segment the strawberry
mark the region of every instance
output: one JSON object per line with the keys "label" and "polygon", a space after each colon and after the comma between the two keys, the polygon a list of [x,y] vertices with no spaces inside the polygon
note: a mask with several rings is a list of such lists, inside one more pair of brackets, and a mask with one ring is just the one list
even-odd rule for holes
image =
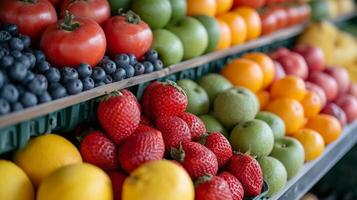
{"label": "strawberry", "polygon": [[161,85],[163,83],[157,82],[156,81],[151,83],[150,83],[145,89],[142,96],[141,102],[143,110],[146,116],[151,119],[154,117],[152,117],[151,108],[151,98],[152,98],[151,94],[153,90],[153,88],[157,86],[157,85]]}
{"label": "strawberry", "polygon": [[134,94],[128,90],[127,89],[123,89],[122,91],[121,89],[121,93],[124,95],[126,95],[131,98],[132,98],[133,102],[134,100],[137,105],[141,113],[142,108],[141,110],[141,106],[138,100]]}
{"label": "strawberry", "polygon": [[239,180],[234,176],[230,173],[225,171],[223,172],[221,172],[218,176],[224,179],[228,184],[230,190],[232,194],[233,200],[242,200],[244,196],[244,192],[243,187]]}
{"label": "strawberry", "polygon": [[148,126],[152,126],[152,122],[144,115],[141,115],[141,119],[140,124],[143,124]]}
{"label": "strawberry", "polygon": [[228,140],[219,132],[212,132],[209,134],[204,134],[201,138],[200,143],[207,147],[209,149],[216,155],[218,162],[218,166],[221,167],[225,165],[233,155],[232,148]]}
{"label": "strawberry", "polygon": [[161,131],[164,141],[166,150],[166,154],[170,152],[171,148],[178,147],[181,142],[191,141],[191,136],[189,128],[187,124],[181,118],[173,116],[169,116],[171,117],[161,117],[156,120],[155,127],[159,130]]}
{"label": "strawberry", "polygon": [[119,171],[112,171],[107,173],[110,178],[112,185],[113,192],[114,196],[114,199],[112,200],[121,200],[123,184],[127,176],[121,172]]}
{"label": "strawberry", "polygon": [[233,200],[231,192],[228,183],[222,178],[217,176],[213,176],[208,174],[199,178],[196,183],[195,188],[195,200]]}
{"label": "strawberry", "polygon": [[165,148],[163,138],[161,132],[150,127],[143,127],[146,125],[140,125],[139,128],[140,130],[137,129],[134,134],[128,137],[126,141],[122,145],[119,150],[118,155],[119,161],[122,167],[125,171],[129,173],[144,163],[155,160],[160,160],[164,157]]}
{"label": "strawberry", "polygon": [[194,141],[199,139],[201,135],[202,135],[207,132],[206,131],[205,125],[200,118],[193,114],[187,112],[179,116],[182,119],[186,122],[190,129],[192,140],[194,140]]}
{"label": "strawberry", "polygon": [[237,178],[242,183],[246,196],[256,196],[260,194],[263,186],[263,176],[262,171],[259,164],[256,159],[249,155],[239,153],[232,156],[231,159],[228,164],[227,169],[227,170]]}
{"label": "strawberry", "polygon": [[98,110],[98,119],[102,126],[109,136],[113,139],[114,143],[118,145],[122,143],[125,139],[133,133],[138,126],[140,122],[140,110],[137,103],[131,95],[129,95],[130,92],[126,90],[122,90],[119,94],[111,94],[102,100],[99,105]]}
{"label": "strawberry", "polygon": [[137,128],[134,132],[133,134],[141,133],[147,131],[156,131],[158,130],[154,128],[143,124],[139,124]]}
{"label": "strawberry", "polygon": [[103,134],[99,131],[93,131],[84,137],[84,138],[81,142],[80,146],[80,150],[82,157],[84,161],[95,165],[103,169],[104,170],[113,170],[117,168],[118,168],[118,164],[117,157],[116,155],[117,151],[115,144]]}
{"label": "strawberry", "polygon": [[178,149],[172,148],[171,155],[175,160],[179,161],[189,174],[192,179],[196,179],[206,174],[216,175],[218,168],[218,164],[217,159],[213,152],[204,146],[198,143],[192,142],[183,142]]}

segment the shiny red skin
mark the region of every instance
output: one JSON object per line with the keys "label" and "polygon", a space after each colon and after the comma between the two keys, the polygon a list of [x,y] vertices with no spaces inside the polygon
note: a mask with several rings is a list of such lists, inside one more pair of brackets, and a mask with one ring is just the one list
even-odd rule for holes
{"label": "shiny red skin", "polygon": [[308,4],[302,3],[304,4],[297,5],[297,10],[299,11],[298,14],[299,12],[297,23],[303,23],[305,22],[310,18],[311,10],[310,6]]}
{"label": "shiny red skin", "polygon": [[310,72],[316,72],[323,71],[325,68],[325,57],[323,51],[319,47],[315,47],[310,45],[303,44],[299,44],[293,48],[293,51],[303,56],[308,66]]}
{"label": "shiny red skin", "polygon": [[217,176],[213,176],[211,179],[199,184],[195,187],[195,200],[234,200],[228,184],[223,178]]}
{"label": "shiny red skin", "polygon": [[256,9],[260,8],[261,7],[265,4],[265,0],[234,0],[233,8],[234,6],[234,8],[239,7],[245,6],[250,7]]}
{"label": "shiny red skin", "polygon": [[298,7],[294,6],[290,6],[286,8],[286,10],[288,17],[288,21],[287,26],[292,26],[298,24],[300,19],[300,15]]}
{"label": "shiny red skin", "polygon": [[243,200],[244,194],[244,190],[242,185],[238,179],[230,173],[226,171],[222,171],[218,176],[222,178],[227,182],[229,187],[232,194],[233,200]]}
{"label": "shiny red skin", "polygon": [[314,83],[307,81],[306,80],[305,85],[307,90],[314,92],[319,96],[321,101],[322,107],[324,107],[325,106],[327,102],[327,98],[324,90],[318,85],[317,85]]}
{"label": "shiny red skin", "polygon": [[40,44],[41,48],[44,52],[48,61],[55,66],[60,68],[66,66],[74,67],[81,63],[86,63],[93,67],[96,66],[103,57],[105,53],[106,46],[106,42],[105,35],[101,27],[94,20],[86,18],[79,17],[75,17],[74,21],[80,24],[78,28],[72,31],[63,30],[57,25],[63,21],[59,20],[58,22],[47,27],[46,31],[43,33]]}
{"label": "shiny red skin", "polygon": [[341,67],[328,67],[327,69],[326,67],[325,73],[326,73],[332,77],[334,78],[337,83],[338,87],[338,94],[341,95],[342,95],[348,92],[350,85],[350,81],[348,72],[345,68]]}
{"label": "shiny red skin", "polygon": [[134,54],[137,58],[141,58],[150,48],[153,40],[153,35],[151,30],[147,24],[142,21],[138,24],[133,24],[128,22],[126,18],[122,16],[115,16],[107,20],[103,25],[103,29],[105,33],[107,41],[108,46],[106,51],[112,56],[122,53],[129,54],[129,53]]}
{"label": "shiny red skin", "polygon": [[286,76],[286,74],[284,70],[284,69],[280,63],[274,60],[273,62],[274,62],[275,73],[273,81],[278,80]]}
{"label": "shiny red skin", "polygon": [[355,83],[351,83],[348,91],[348,94],[352,94],[350,95],[357,97],[357,84]]}
{"label": "shiny red skin", "polygon": [[346,96],[341,96],[337,99],[336,99],[335,103],[342,108],[342,109],[345,113],[347,117],[347,122],[350,123],[351,123],[357,119],[357,98],[351,95],[344,95]]}
{"label": "shiny red skin", "polygon": [[200,139],[201,136],[206,133],[206,130],[205,125],[200,118],[194,115],[195,114],[187,113],[187,112],[179,116],[180,118],[186,122],[190,129],[191,135],[192,140],[196,141],[196,140]]}
{"label": "shiny red skin", "polygon": [[233,153],[232,148],[228,140],[219,132],[213,132],[208,134],[203,143],[203,145],[209,149],[216,155],[218,163],[219,168],[223,167],[230,159],[232,157]]}
{"label": "shiny red skin", "polygon": [[308,81],[314,83],[319,86],[323,89],[326,95],[327,102],[333,101],[337,96],[338,94],[338,86],[336,81],[334,78],[327,74],[322,72],[315,72],[311,74],[310,75]]}
{"label": "shiny red skin", "polygon": [[330,102],[322,109],[321,113],[327,114],[332,116],[336,118],[340,123],[341,127],[344,127],[347,123],[347,117],[345,113],[337,104]]}
{"label": "shiny red skin", "polygon": [[63,15],[65,11],[66,10],[67,10],[76,16],[81,17],[87,17],[92,19],[98,23],[99,24],[101,24],[110,18],[110,8],[109,4],[107,0],[64,0],[61,6],[61,14]]}
{"label": "shiny red skin", "polygon": [[262,30],[261,35],[267,35],[277,30],[278,26],[278,23],[276,15],[272,12],[265,12],[260,14]]}
{"label": "shiny red skin", "polygon": [[20,33],[30,36],[33,41],[38,41],[43,33],[49,25],[53,24],[57,21],[57,17],[56,10],[50,2],[46,0],[39,0],[35,3],[28,3],[18,0],[0,0],[0,21],[4,23],[11,23],[15,24],[19,27]]}
{"label": "shiny red skin", "polygon": [[303,57],[297,53],[291,52],[290,54],[284,55],[281,56],[276,59],[283,67],[287,75],[294,75],[301,78],[305,80],[308,76],[308,68],[306,63]]}
{"label": "shiny red skin", "polygon": [[281,6],[273,6],[271,7],[270,8],[270,12],[274,12],[272,13],[276,16],[277,22],[277,30],[281,29],[287,26],[288,22],[288,17],[287,12],[285,8]]}
{"label": "shiny red skin", "polygon": [[112,185],[113,192],[114,196],[114,200],[121,200],[123,184],[127,176],[121,172],[119,171],[112,171],[107,173],[110,178]]}

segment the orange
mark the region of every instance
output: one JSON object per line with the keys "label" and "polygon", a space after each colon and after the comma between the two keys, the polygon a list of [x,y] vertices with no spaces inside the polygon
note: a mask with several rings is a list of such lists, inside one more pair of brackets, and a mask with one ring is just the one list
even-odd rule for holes
{"label": "orange", "polygon": [[242,86],[247,88],[254,92],[256,92],[261,89],[261,88],[263,81],[263,73],[258,64],[250,60],[242,58],[238,58],[229,63],[225,66],[221,72],[221,74],[227,78],[233,85],[238,86]]}
{"label": "orange", "polygon": [[274,64],[271,58],[263,53],[255,52],[253,53],[249,53],[244,55],[243,58],[246,58],[258,63],[263,72],[264,76],[263,83],[263,88],[265,88],[270,85],[273,80],[275,73],[275,69]]}
{"label": "orange", "polygon": [[287,76],[283,78],[276,81],[272,84],[271,91],[271,97],[274,99],[283,97],[295,99],[299,101],[300,101],[304,98],[306,91],[305,85],[304,81],[300,78],[293,76]]}
{"label": "orange", "polygon": [[340,135],[341,133],[341,126],[339,122],[335,117],[325,114],[320,114],[309,118],[305,126],[307,128],[313,129],[314,130],[320,133],[324,139],[326,145],[336,140]]}
{"label": "orange", "polygon": [[300,103],[301,103],[304,109],[305,118],[306,117],[311,117],[317,115],[321,111],[322,107],[322,103],[320,97],[314,92],[310,91],[306,91],[306,93],[304,97],[301,101]]}
{"label": "orange", "polygon": [[323,138],[319,133],[311,129],[300,129],[300,130],[292,136],[296,138],[296,139],[300,141],[304,148],[305,156],[305,161],[310,161],[315,159],[321,155],[323,153],[325,146]]}
{"label": "orange", "polygon": [[221,20],[217,19],[216,19],[220,26],[220,37],[217,46],[215,50],[221,50],[230,47],[231,43],[231,32],[229,27],[227,23]]}
{"label": "orange", "polygon": [[218,16],[218,19],[220,19],[226,22],[230,28],[232,37],[232,45],[236,45],[241,44],[246,40],[247,30],[245,22],[243,18],[237,14],[233,12],[229,12]]}
{"label": "orange", "polygon": [[248,7],[239,7],[236,9],[232,11],[234,12],[241,16],[244,20],[247,26],[247,40],[251,40],[257,38],[261,35],[261,21],[260,17],[258,13],[255,9]]}
{"label": "orange", "polygon": [[265,108],[266,106],[269,102],[270,97],[270,93],[268,91],[262,90],[260,92],[259,90],[256,94],[257,97],[259,101],[260,105],[260,110],[266,109]]}
{"label": "orange", "polygon": [[266,110],[276,114],[284,121],[286,128],[287,135],[291,135],[303,127],[305,121],[304,116],[304,111],[302,106],[299,101],[293,99],[287,98],[280,98],[272,101],[267,105]]}
{"label": "orange", "polygon": [[228,11],[232,8],[233,4],[233,0],[216,0],[216,15],[222,14]]}
{"label": "orange", "polygon": [[202,15],[215,16],[216,10],[216,1],[214,0],[187,0],[187,15],[189,16]]}

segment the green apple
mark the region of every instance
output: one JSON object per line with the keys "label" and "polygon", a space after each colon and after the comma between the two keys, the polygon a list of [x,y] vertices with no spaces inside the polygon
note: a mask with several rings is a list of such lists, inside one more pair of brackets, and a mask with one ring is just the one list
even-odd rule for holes
{"label": "green apple", "polygon": [[253,155],[259,157],[266,156],[270,154],[273,148],[274,142],[274,137],[271,128],[264,121],[253,119],[253,120],[241,123],[235,126],[231,132],[230,137],[230,141],[232,146],[236,151],[245,152],[249,152]]}
{"label": "green apple", "polygon": [[206,115],[201,115],[198,117],[202,120],[205,125],[207,132],[215,132],[217,131],[221,133],[227,138],[228,138],[228,134],[224,127],[223,126],[214,116],[208,114]]}
{"label": "green apple", "polygon": [[211,103],[212,106],[215,99],[215,98],[219,93],[224,91],[232,87],[232,85],[229,80],[226,79],[226,78],[219,74],[212,73],[204,76],[198,81],[198,84],[205,89],[209,97],[209,99]]}
{"label": "green apple", "polygon": [[118,14],[118,11],[120,8],[124,10],[125,11],[129,8],[131,1],[132,0],[109,0],[110,8],[111,8],[111,12],[114,14]]}
{"label": "green apple", "polygon": [[263,177],[265,181],[268,185],[269,190],[268,191],[268,197],[270,197],[279,192],[285,185],[287,181],[287,172],[284,166],[280,161],[275,158],[267,156],[265,157],[259,158],[257,159],[259,163],[263,173]]}
{"label": "green apple", "polygon": [[207,94],[205,90],[196,83],[194,81],[187,79],[182,79],[177,82],[177,85],[181,87],[185,92],[186,94],[188,99],[188,103],[186,111],[196,115],[200,115],[208,113],[209,109],[209,99]]}
{"label": "green apple", "polygon": [[172,11],[172,15],[169,23],[171,24],[175,24],[176,23],[180,20],[186,16],[187,10],[187,5],[185,0],[170,0]]}
{"label": "green apple", "polygon": [[271,128],[273,132],[274,136],[275,139],[280,138],[285,136],[285,126],[284,122],[280,117],[275,114],[268,112],[262,111],[257,114],[256,119],[258,119],[266,122]]}
{"label": "green apple", "polygon": [[171,16],[171,4],[169,0],[134,0],[132,4],[131,9],[136,13],[149,25],[151,29],[159,29],[164,27],[169,23]]}
{"label": "green apple", "polygon": [[259,104],[257,98],[254,93],[247,89],[242,87],[234,87],[218,94],[214,102],[214,113],[216,118],[228,129],[233,128],[236,124],[252,120],[254,119],[259,109]]}
{"label": "green apple", "polygon": [[175,25],[170,25],[166,28],[176,34],[180,39],[183,45],[184,49],[184,60],[185,60],[199,56],[203,54],[206,49],[208,45],[208,36],[207,32],[204,27],[199,21],[192,17],[185,17],[177,22]]}
{"label": "green apple", "polygon": [[208,38],[209,40],[208,45],[206,49],[205,53],[208,53],[214,50],[218,44],[220,36],[220,26],[216,19],[213,17],[205,15],[204,15],[195,16],[195,18],[201,22],[204,27],[205,27],[208,34]]}
{"label": "green apple", "polygon": [[302,167],[304,163],[304,149],[302,145],[298,140],[291,137],[284,136],[286,137],[279,138],[275,140],[275,143],[272,151],[270,155],[271,156],[276,158],[283,163],[287,171],[288,179],[292,178],[293,177],[299,172]]}
{"label": "green apple", "polygon": [[164,29],[158,29],[154,31],[153,32],[153,39],[152,48],[158,51],[160,59],[161,59],[165,67],[166,66],[167,66],[178,63],[182,60],[183,56],[183,47],[181,41],[176,35],[169,31]]}

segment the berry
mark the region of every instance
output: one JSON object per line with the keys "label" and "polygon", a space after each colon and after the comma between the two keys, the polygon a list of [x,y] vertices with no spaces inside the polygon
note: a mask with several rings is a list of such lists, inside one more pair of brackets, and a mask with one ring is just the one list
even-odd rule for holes
{"label": "berry", "polygon": [[48,82],[45,76],[44,76],[40,74],[36,75],[34,79],[27,83],[29,84],[27,85],[29,90],[30,91],[35,94],[37,95],[41,95],[47,90],[48,86]]}
{"label": "berry", "polygon": [[145,73],[150,73],[154,71],[154,67],[152,63],[148,61],[145,61],[141,64],[143,64],[145,69],[144,72]]}
{"label": "berry", "polygon": [[30,69],[34,68],[34,67],[36,64],[36,57],[34,56],[35,55],[29,52],[24,53],[25,57],[26,55],[29,60],[30,62],[30,68],[29,66]]}
{"label": "berry", "polygon": [[138,62],[134,54],[128,54],[129,60],[129,64],[133,66]]}
{"label": "berry", "polygon": [[43,62],[39,62],[35,65],[37,66],[35,67],[37,72],[42,73],[43,73],[49,69],[50,69],[51,66],[50,65],[47,61],[41,61]]}
{"label": "berry", "polygon": [[134,71],[135,69],[134,75],[137,76],[143,74],[144,74],[145,70],[145,69],[144,65],[138,62],[138,64],[137,62],[134,66]]}
{"label": "berry", "polygon": [[205,125],[200,118],[190,113],[187,113],[187,112],[179,116],[182,119],[186,122],[190,129],[192,141],[193,139],[194,141],[200,139],[201,136],[206,133],[206,130]]}
{"label": "berry", "polygon": [[14,111],[19,111],[25,108],[23,106],[20,102],[16,102],[14,103],[13,103],[9,106],[11,106],[11,111],[16,112]]}
{"label": "berry", "polygon": [[100,67],[96,67],[93,69],[92,76],[91,76],[95,82],[97,82],[104,81],[106,74],[104,70]]}
{"label": "berry", "polygon": [[82,78],[83,90],[84,91],[89,90],[94,88],[94,82],[92,78],[88,77],[87,77],[83,79]]}
{"label": "berry", "polygon": [[8,74],[11,79],[17,81],[22,81],[25,77],[27,73],[27,68],[22,64],[24,63],[19,62],[15,62],[12,67],[8,69]]}
{"label": "berry", "polygon": [[18,63],[19,62],[21,62],[28,70],[31,66],[31,62],[29,58],[25,55],[24,54],[22,55],[16,59]]}
{"label": "berry", "polygon": [[21,96],[21,101],[22,105],[26,108],[28,107],[32,107],[36,105],[37,105],[38,101],[38,100],[35,94],[34,94],[30,92],[26,92],[22,95]]}
{"label": "berry", "polygon": [[145,115],[141,115],[141,119],[140,124],[143,125],[152,126],[152,124],[151,122]]}
{"label": "berry", "polygon": [[113,80],[111,76],[110,75],[106,75],[106,76],[103,82],[106,84],[109,84],[113,82]]}
{"label": "berry", "polygon": [[[140,110],[138,106],[136,101],[129,95],[125,94],[119,92],[119,94],[112,94],[105,98],[99,103],[98,110],[98,119],[102,126],[106,132],[113,140],[115,144],[119,145],[128,137],[133,133],[138,126],[140,122]],[[130,93],[129,90],[125,92]]]}
{"label": "berry", "polygon": [[117,67],[115,63],[115,62],[112,61],[108,59],[109,60],[106,60],[101,63],[101,67],[102,67],[106,74],[112,74],[116,71]]}
{"label": "berry", "polygon": [[257,160],[255,160],[252,156],[239,153],[234,155],[233,155],[227,166],[227,170],[239,180],[243,186],[244,190],[246,196],[256,196],[260,194],[263,186],[263,176],[262,171],[259,164]]}
{"label": "berry", "polygon": [[152,63],[154,67],[154,71],[158,71],[163,69],[164,66],[161,60],[156,60],[152,62]]}
{"label": "berry", "polygon": [[118,68],[119,67],[123,67],[127,65],[129,65],[130,61],[130,59],[128,55],[124,54],[118,54],[120,55],[116,55],[114,60]]}
{"label": "berry", "polygon": [[86,78],[92,75],[92,69],[90,65],[85,63],[83,63],[79,64],[76,68],[77,72],[78,72],[79,76],[81,79]]}
{"label": "berry", "polygon": [[158,52],[156,50],[152,49],[151,49],[147,52],[146,52],[145,56],[145,60],[153,62],[154,61],[158,59]]}
{"label": "berry", "polygon": [[118,156],[121,166],[125,171],[129,173],[141,165],[147,162],[156,160],[160,160],[164,157],[165,148],[163,138],[161,132],[153,128],[148,127],[146,128],[140,128],[144,131],[137,131],[126,139],[126,140],[119,149]]}
{"label": "berry", "polygon": [[62,85],[58,84],[57,87],[51,88],[50,92],[52,99],[57,99],[62,98],[68,95],[66,88],[65,89]]}
{"label": "berry", "polygon": [[146,116],[151,119],[154,117],[152,117],[151,108],[151,95],[154,87],[156,87],[158,85],[163,84],[160,82],[155,82],[157,81],[150,83],[145,89],[142,96],[141,102],[142,106],[145,116]]}
{"label": "berry", "polygon": [[201,143],[209,149],[216,155],[218,162],[219,167],[222,167],[229,161],[233,154],[232,148],[228,140],[219,132],[214,132],[207,134],[203,135],[201,139]]}
{"label": "berry", "polygon": [[120,81],[124,79],[125,79],[126,75],[126,71],[122,68],[117,68],[117,70],[111,75],[114,81],[115,82]]}
{"label": "berry", "polygon": [[228,184],[230,191],[231,191],[233,200],[243,200],[244,194],[243,186],[242,185],[238,179],[230,173],[225,171],[223,172],[221,172],[218,176],[224,179]]}
{"label": "berry", "polygon": [[10,39],[9,44],[11,50],[15,50],[22,51],[24,48],[24,44],[22,40],[16,37],[14,37]]}
{"label": "berry", "polygon": [[131,65],[127,65],[122,68],[125,70],[126,74],[126,78],[130,78],[134,76],[135,72],[135,70],[133,66]]}
{"label": "berry", "polygon": [[198,143],[187,141],[189,142],[184,142],[180,144],[179,148],[175,149],[174,147],[171,151],[171,155],[176,161],[180,162],[189,174],[192,179],[196,179],[206,174],[216,175],[218,171],[218,164],[217,159],[213,152],[204,146]]}
{"label": "berry", "polygon": [[0,58],[5,57],[3,56],[9,55],[9,50],[7,48],[1,47],[0,48]]}
{"label": "berry", "polygon": [[38,97],[39,104],[48,102],[52,101],[52,98],[50,94],[46,91],[47,92],[45,92],[41,95]]}
{"label": "berry", "polygon": [[114,200],[121,200],[122,194],[122,192],[123,184],[127,176],[125,174],[118,171],[112,171],[107,173],[111,180],[113,191],[114,196]]}
{"label": "berry", "polygon": [[2,57],[0,60],[0,67],[1,69],[5,69],[11,66],[11,64],[12,66],[14,62],[14,58],[10,55],[9,55]]}
{"label": "berry", "polygon": [[9,102],[10,103],[15,103],[19,98],[19,93],[16,87],[12,84],[8,84],[6,85],[1,89],[0,94],[1,98],[2,98]]}
{"label": "berry", "polygon": [[13,52],[12,50],[10,54],[15,58],[19,58],[21,55],[22,57],[22,55],[21,51],[15,50],[13,50]]}
{"label": "berry", "polygon": [[20,35],[19,38],[22,42],[24,46],[25,49],[30,47],[31,43],[31,38],[29,36],[25,35]]}
{"label": "berry", "polygon": [[8,32],[13,36],[17,36],[19,33],[19,32],[18,28],[16,24],[9,24],[2,26],[2,27],[1,29]]}
{"label": "berry", "polygon": [[9,41],[12,37],[10,33],[6,31],[2,30],[0,32],[0,43],[4,43]]}
{"label": "berry", "polygon": [[95,82],[94,87],[99,87],[104,85],[106,84],[102,81],[98,81],[100,82]]}
{"label": "berry", "polygon": [[44,74],[48,81],[49,82],[51,83],[58,82],[60,81],[61,77],[60,71],[57,68],[51,67],[47,70],[46,70]]}
{"label": "berry", "polygon": [[213,176],[209,174],[206,174],[198,179],[196,182],[195,191],[195,200],[233,200],[232,194],[229,188],[229,186],[227,182],[222,178],[218,176]]}
{"label": "berry", "polygon": [[155,123],[155,127],[162,132],[162,135],[164,140],[166,151],[168,154],[170,152],[171,148],[175,148],[179,146],[180,143],[184,142],[191,141],[191,136],[190,131],[188,126],[183,120],[178,117],[174,116],[170,116],[168,117],[162,117],[157,119]]}
{"label": "berry", "polygon": [[16,87],[20,95],[22,95],[26,92],[28,91],[26,89],[23,85],[17,84]]}
{"label": "berry", "polygon": [[58,87],[63,86],[58,82],[51,82],[53,83],[49,83],[48,89],[51,90],[52,90]]}
{"label": "berry", "polygon": [[117,157],[116,155],[117,151],[115,144],[103,134],[101,132],[97,131],[93,131],[84,137],[84,138],[81,142],[80,146],[80,150],[82,157],[84,161],[90,163],[99,167],[103,169],[104,170],[113,170],[117,168],[118,168],[118,164]]}
{"label": "berry", "polygon": [[35,51],[34,52],[34,53],[36,60],[37,63],[44,62],[46,60],[46,56],[45,55],[42,51],[37,50]]}
{"label": "berry", "polygon": [[66,82],[66,86],[65,84],[68,94],[72,95],[77,94],[83,91],[83,86],[82,82],[78,79],[71,79]]}
{"label": "berry", "polygon": [[2,115],[6,114],[10,112],[10,107],[9,103],[5,100],[6,99],[0,98],[0,115]]}
{"label": "berry", "polygon": [[65,83],[70,80],[74,79],[78,79],[79,76],[77,71],[73,68],[67,67],[65,67],[60,70],[61,74],[61,79],[62,83]]}
{"label": "berry", "polygon": [[2,71],[0,69],[0,88],[4,87],[3,86],[7,81],[6,74]]}

